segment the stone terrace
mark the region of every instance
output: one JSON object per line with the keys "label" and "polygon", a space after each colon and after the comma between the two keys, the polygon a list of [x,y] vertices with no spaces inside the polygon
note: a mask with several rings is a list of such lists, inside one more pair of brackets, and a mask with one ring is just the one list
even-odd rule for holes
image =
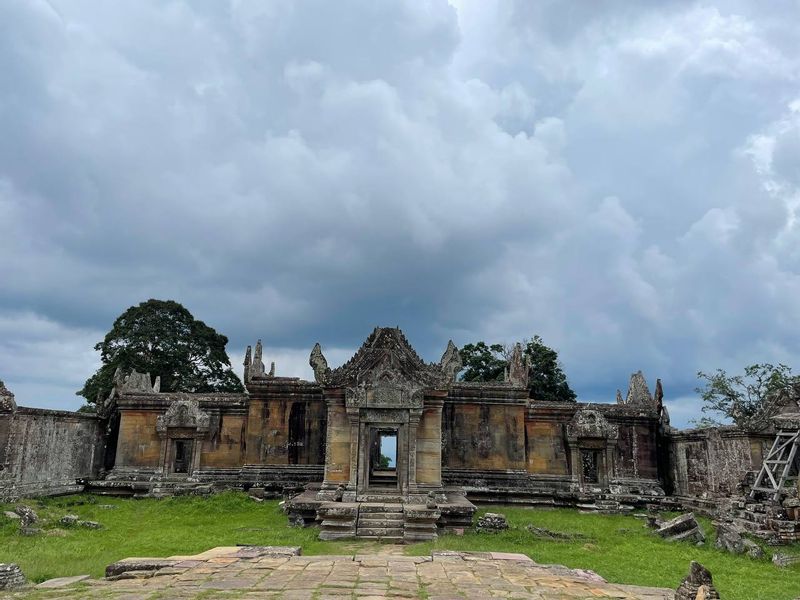
{"label": "stone terrace", "polygon": [[268,547],[220,547],[192,557],[172,557],[168,559],[127,559],[109,566],[110,579],[84,581],[70,587],[47,588],[47,582],[34,588],[12,594],[8,598],[107,598],[124,599],[187,598],[248,598],[315,599],[426,598],[430,600],[458,598],[489,598],[548,599],[599,598],[666,600],[674,598],[671,590],[606,583],[594,573],[550,565],[540,565],[521,554],[438,552],[429,557],[411,557],[396,555],[396,548],[386,547],[386,552],[369,555],[320,556],[306,557],[299,555],[299,548]]}

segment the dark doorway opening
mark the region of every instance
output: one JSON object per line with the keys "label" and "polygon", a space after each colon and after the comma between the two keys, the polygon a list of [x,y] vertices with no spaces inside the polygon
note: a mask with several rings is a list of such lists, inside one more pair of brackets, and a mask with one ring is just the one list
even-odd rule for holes
{"label": "dark doorway opening", "polygon": [[599,457],[599,452],[595,450],[581,450],[582,475],[584,483],[599,483],[599,473],[598,469]]}
{"label": "dark doorway opening", "polygon": [[288,454],[288,460],[289,464],[299,464],[306,461],[300,460],[305,454],[304,450],[306,438],[306,404],[303,402],[295,402],[292,406],[289,417]]}
{"label": "dark doorway opening", "polygon": [[192,456],[191,445],[191,440],[175,440],[175,455],[173,473],[188,473]]}
{"label": "dark doorway opening", "polygon": [[398,434],[397,430],[391,430],[376,429],[372,433],[370,460],[369,486],[374,487],[391,487],[396,488],[398,484],[397,469],[397,442]]}

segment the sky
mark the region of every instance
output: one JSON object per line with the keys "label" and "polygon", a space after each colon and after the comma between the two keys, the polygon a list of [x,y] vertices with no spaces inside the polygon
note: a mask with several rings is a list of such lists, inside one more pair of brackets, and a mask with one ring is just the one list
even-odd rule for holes
{"label": "sky", "polygon": [[800,2],[529,1],[174,1],[4,0],[0,7],[0,376],[22,405],[76,410],[82,403],[75,393],[100,362],[93,348],[125,309],[150,298],[175,299],[230,340],[227,348],[238,373],[246,345],[263,338],[265,361],[276,361],[278,375],[312,377],[307,355],[318,340],[332,367],[344,362],[376,325],[400,326],[423,358],[438,361],[448,342],[511,342],[538,335],[558,352],[570,383],[582,401],[611,401],[639,368],[652,386],[661,377],[673,425],[684,426],[700,415],[696,373],[721,368],[736,372],[757,361],[800,365]]}

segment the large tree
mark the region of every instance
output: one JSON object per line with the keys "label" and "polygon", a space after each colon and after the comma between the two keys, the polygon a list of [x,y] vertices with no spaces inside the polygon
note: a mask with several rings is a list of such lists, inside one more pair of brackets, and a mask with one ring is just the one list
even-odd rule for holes
{"label": "large tree", "polygon": [[[529,392],[531,398],[547,401],[575,401],[576,395],[569,385],[558,358],[557,352],[544,344],[540,336],[536,335],[533,339],[522,341],[523,355],[529,360]],[[463,346],[460,352],[465,369],[460,376],[463,381],[502,381],[513,347],[501,344],[487,344],[481,341]]]}
{"label": "large tree", "polygon": [[86,382],[78,394],[92,404],[108,396],[113,386],[113,378],[117,367],[126,374],[133,370],[150,373],[152,377],[161,376],[161,391],[206,392],[218,391],[231,392],[243,391],[242,383],[234,373],[225,349],[228,338],[197,319],[178,302],[151,299],[136,306],[131,307],[118,317],[103,341],[97,343],[94,349],[101,353],[102,366]]}
{"label": "large tree", "polygon": [[[744,374],[730,375],[723,369],[718,369],[713,373],[698,372],[698,378],[705,381],[705,386],[696,388],[704,403],[702,409],[703,413],[714,413],[732,421],[738,426],[750,430],[762,429],[769,424],[769,420],[776,412],[788,395],[794,394],[794,388],[798,382],[798,378],[792,375],[790,367],[780,364],[776,366],[766,363],[750,365],[744,368]],[[719,421],[713,418],[704,417],[695,423],[702,426],[719,425]]]}

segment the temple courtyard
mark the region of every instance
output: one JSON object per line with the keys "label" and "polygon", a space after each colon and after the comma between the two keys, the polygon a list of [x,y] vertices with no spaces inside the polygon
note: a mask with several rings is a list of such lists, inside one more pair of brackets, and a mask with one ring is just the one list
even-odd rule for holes
{"label": "temple courtyard", "polygon": [[[688,542],[666,542],[644,526],[643,515],[605,515],[574,510],[496,506],[487,509],[506,514],[510,528],[496,533],[481,533],[472,528],[459,535],[444,535],[435,541],[402,545],[360,540],[320,541],[318,527],[290,527],[277,500],[257,501],[241,493],[228,492],[207,497],[179,497],[163,499],[127,499],[82,495],[22,501],[38,513],[37,534],[20,536],[18,524],[0,515],[0,562],[17,562],[32,585],[8,598],[241,598],[258,597],[303,598],[394,597],[425,598],[670,598],[694,559],[710,569],[722,599],[772,598],[790,600],[800,596],[800,566],[778,567],[768,559],[773,551],[800,554],[798,545],[774,549],[764,546],[767,557],[759,560],[727,554],[714,548],[711,521],[699,519],[708,539],[702,547]],[[56,577],[90,576],[63,587],[33,587]],[[101,524],[99,529],[78,527],[60,522],[66,514]],[[16,508],[17,503],[0,506],[0,512]],[[131,557],[145,557],[147,561],[124,561]],[[542,536],[542,530],[562,537]]]}

